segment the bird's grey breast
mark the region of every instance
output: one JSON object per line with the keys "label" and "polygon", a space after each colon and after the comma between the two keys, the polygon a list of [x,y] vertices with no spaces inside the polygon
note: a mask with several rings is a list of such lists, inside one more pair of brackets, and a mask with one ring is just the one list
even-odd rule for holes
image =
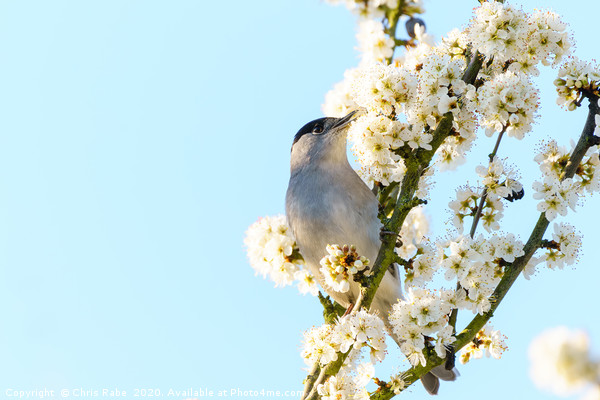
{"label": "bird's grey breast", "polygon": [[286,212],[300,249],[307,262],[307,266],[315,273],[321,259],[326,253],[326,244],[355,245],[359,254],[366,256],[373,262],[378,252],[380,246],[379,233],[381,225],[377,217],[378,203],[374,195],[349,165],[327,168],[309,167],[292,174],[286,198]]}

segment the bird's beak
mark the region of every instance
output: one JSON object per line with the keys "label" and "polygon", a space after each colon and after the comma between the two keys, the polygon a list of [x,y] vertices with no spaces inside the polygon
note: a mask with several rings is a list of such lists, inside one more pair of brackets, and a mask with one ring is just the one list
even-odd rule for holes
{"label": "bird's beak", "polygon": [[362,108],[360,109],[354,110],[344,117],[339,119],[333,126],[331,129],[338,129],[344,127],[358,118],[364,114],[364,110]]}

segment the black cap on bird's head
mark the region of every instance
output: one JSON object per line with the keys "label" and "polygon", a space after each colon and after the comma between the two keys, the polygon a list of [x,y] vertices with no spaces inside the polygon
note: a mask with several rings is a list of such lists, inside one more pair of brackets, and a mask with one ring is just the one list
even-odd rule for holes
{"label": "black cap on bird's head", "polygon": [[320,135],[326,134],[335,129],[344,127],[357,118],[360,114],[358,110],[350,112],[347,116],[341,118],[327,117],[316,119],[306,124],[296,133],[292,146],[299,141],[301,137],[307,134]]}

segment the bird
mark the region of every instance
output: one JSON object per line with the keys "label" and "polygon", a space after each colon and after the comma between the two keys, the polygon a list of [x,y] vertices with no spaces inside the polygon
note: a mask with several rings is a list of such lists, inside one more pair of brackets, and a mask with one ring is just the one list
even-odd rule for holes
{"label": "bird", "polygon": [[[304,125],[294,136],[291,152],[290,167],[290,177],[285,202],[286,216],[306,265],[322,288],[341,306],[348,308],[355,304],[359,293],[359,284],[351,281],[349,290],[344,293],[334,291],[325,284],[325,279],[320,270],[320,261],[326,254],[327,244],[354,245],[358,254],[364,256],[372,262],[376,260],[381,244],[382,224],[378,217],[379,203],[374,193],[363,181],[349,163],[347,155],[347,132],[350,124],[362,114],[362,110],[355,110],[341,118],[327,117],[316,119]],[[400,347],[401,342],[393,332],[388,317],[394,303],[403,298],[401,286],[400,270],[396,264],[390,264],[372,302],[370,311],[378,314],[382,317],[389,333]],[[442,365],[433,369],[420,379],[429,394],[437,394],[440,384],[439,379],[453,381],[459,375],[455,368],[448,370]]]}

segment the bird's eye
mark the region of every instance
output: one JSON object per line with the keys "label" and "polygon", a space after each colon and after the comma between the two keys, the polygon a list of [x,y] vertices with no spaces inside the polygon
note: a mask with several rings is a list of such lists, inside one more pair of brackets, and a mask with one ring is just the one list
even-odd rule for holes
{"label": "bird's eye", "polygon": [[319,134],[323,132],[323,130],[324,130],[322,125],[317,125],[313,128],[312,133],[315,134]]}

